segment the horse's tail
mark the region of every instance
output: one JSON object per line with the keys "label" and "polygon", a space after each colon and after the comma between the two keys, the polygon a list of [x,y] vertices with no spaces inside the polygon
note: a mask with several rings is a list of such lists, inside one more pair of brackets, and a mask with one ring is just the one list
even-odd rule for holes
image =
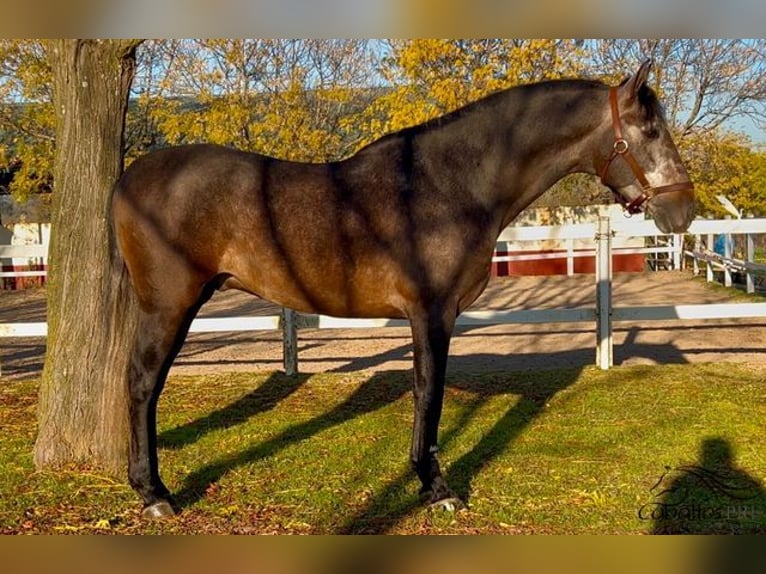
{"label": "horse's tail", "polygon": [[109,275],[107,289],[109,289],[107,299],[109,306],[109,312],[105,314],[109,329],[113,334],[111,347],[117,352],[128,355],[132,349],[138,322],[138,300],[136,296],[127,266],[121,252],[115,227],[114,207],[114,198],[120,191],[119,181],[114,189],[109,214]]}
{"label": "horse's tail", "polygon": [[131,327],[131,331],[135,330],[138,314],[138,304],[128,268],[120,250],[115,233],[113,218],[110,217],[109,231],[110,255],[108,286],[112,312],[106,316],[111,328],[124,331],[126,327]]}
{"label": "horse's tail", "polygon": [[[126,392],[125,399],[127,401],[127,377],[137,334],[139,311],[138,301],[132,283],[128,267],[120,250],[116,232],[112,200],[108,216],[109,266],[106,276],[104,288],[108,290],[105,298],[108,312],[104,313],[105,332],[109,333],[106,371],[105,376],[114,381],[121,380]],[[114,187],[113,196],[119,193],[119,183]]]}

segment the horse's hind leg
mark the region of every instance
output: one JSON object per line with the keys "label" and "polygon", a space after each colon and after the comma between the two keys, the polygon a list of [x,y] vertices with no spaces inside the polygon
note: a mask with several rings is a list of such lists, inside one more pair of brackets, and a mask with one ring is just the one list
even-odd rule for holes
{"label": "horse's hind leg", "polygon": [[205,288],[195,296],[190,295],[167,301],[162,305],[154,305],[151,311],[141,311],[129,372],[129,390],[131,437],[128,470],[129,482],[142,498],[144,503],[143,517],[153,518],[174,515],[170,493],[161,480],[158,467],[156,417],[157,403],[170,367],[183,343],[192,320],[201,306],[210,296],[212,289]]}
{"label": "horse's hind leg", "polygon": [[452,330],[454,326],[455,314],[449,310],[410,318],[412,328],[414,352],[414,385],[415,413],[411,452],[411,461],[416,472],[422,483],[420,494],[421,500],[430,504],[440,504],[451,509],[463,505],[444,480],[436,457],[438,428],[441,415],[444,391],[447,360]]}

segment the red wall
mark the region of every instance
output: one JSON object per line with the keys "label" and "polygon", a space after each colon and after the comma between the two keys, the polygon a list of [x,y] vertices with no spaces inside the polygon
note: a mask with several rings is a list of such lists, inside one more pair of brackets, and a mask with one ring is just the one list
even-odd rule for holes
{"label": "red wall", "polygon": [[[561,258],[524,261],[499,262],[492,264],[492,276],[527,275],[567,275],[567,260],[565,256]],[[645,254],[625,254],[613,256],[613,272],[642,272],[645,268]],[[595,257],[575,257],[574,262],[574,273],[595,274]],[[529,251],[497,252],[497,256],[516,255],[529,255],[537,253],[565,253],[565,251],[548,250],[546,251]]]}
{"label": "red wall", "polygon": [[[45,284],[46,277],[40,276],[33,276],[31,277],[4,277],[0,278],[0,290],[11,290],[24,289],[32,287],[39,287]],[[46,270],[47,266],[43,265],[0,265],[0,271],[5,272],[39,271]]]}

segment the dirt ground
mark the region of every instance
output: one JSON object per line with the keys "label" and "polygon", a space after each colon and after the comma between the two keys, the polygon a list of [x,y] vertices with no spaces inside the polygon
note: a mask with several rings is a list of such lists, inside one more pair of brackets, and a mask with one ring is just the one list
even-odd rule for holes
{"label": "dirt ground", "polygon": [[[766,363],[766,319],[738,320],[651,322],[623,322],[615,324],[615,364],[655,364],[724,361]],[[589,322],[534,325],[507,325],[458,328],[451,347],[449,371],[493,371],[592,365],[595,361],[595,324]],[[302,372],[403,370],[411,368],[412,358],[409,328],[380,328],[376,329],[302,329],[299,333],[299,368]],[[282,333],[275,331],[190,334],[170,374],[195,374],[226,371],[253,371],[282,369]],[[595,305],[595,289],[592,274],[571,277],[509,277],[493,279],[484,293],[471,310],[496,310],[586,307]],[[716,303],[731,301],[730,295],[678,272],[616,274],[613,293],[615,306]],[[0,362],[4,381],[34,378],[40,375],[44,358],[44,338],[0,339]],[[0,322],[41,321],[45,319],[45,291],[37,290],[0,292]],[[199,315],[205,317],[277,314],[276,306],[243,293],[229,291],[216,294]]]}

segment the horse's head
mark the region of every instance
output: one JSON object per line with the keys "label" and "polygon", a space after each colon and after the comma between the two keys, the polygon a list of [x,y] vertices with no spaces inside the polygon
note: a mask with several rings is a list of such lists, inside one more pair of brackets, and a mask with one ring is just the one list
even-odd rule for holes
{"label": "horse's head", "polygon": [[667,127],[658,99],[646,82],[652,62],[646,61],[634,75],[616,87],[610,88],[603,132],[596,165],[597,171],[603,183],[613,191],[618,200],[629,213],[644,211],[651,215],[659,229],[666,233],[686,231],[694,217],[694,192],[692,184]]}

